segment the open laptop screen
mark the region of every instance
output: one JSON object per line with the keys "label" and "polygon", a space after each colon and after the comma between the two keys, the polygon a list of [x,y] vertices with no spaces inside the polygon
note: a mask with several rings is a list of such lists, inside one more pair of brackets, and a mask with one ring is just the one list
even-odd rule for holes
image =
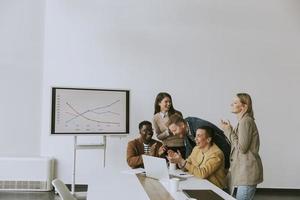
{"label": "open laptop screen", "polygon": [[166,160],[163,158],[154,157],[152,156],[142,155],[146,176],[149,177],[160,180],[169,180],[169,173]]}

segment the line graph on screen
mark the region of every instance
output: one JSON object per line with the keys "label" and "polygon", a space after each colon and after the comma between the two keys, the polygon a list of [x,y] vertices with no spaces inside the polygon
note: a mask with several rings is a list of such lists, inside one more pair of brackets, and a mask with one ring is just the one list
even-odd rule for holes
{"label": "line graph on screen", "polygon": [[88,89],[60,88],[53,88],[52,93],[52,124],[51,133],[54,134],[82,134],[123,133],[128,132],[129,115],[128,110],[129,91],[112,90]]}

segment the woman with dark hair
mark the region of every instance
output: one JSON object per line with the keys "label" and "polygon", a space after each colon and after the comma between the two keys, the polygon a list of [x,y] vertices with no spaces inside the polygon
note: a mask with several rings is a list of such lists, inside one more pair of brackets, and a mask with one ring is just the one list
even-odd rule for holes
{"label": "woman with dark hair", "polygon": [[169,131],[168,127],[166,125],[168,121],[170,116],[176,113],[182,116],[181,112],[174,109],[172,101],[171,95],[165,92],[160,92],[157,96],[155,100],[154,109],[153,125],[156,135],[157,133],[157,138],[163,142],[164,148],[165,151],[170,150],[172,150],[176,152],[179,150],[181,153],[181,155],[185,155],[185,151],[184,140],[178,136]]}
{"label": "woman with dark hair", "polygon": [[256,189],[256,186],[263,181],[263,168],[259,152],[260,143],[258,130],[256,124],[254,120],[254,116],[252,106],[252,101],[250,95],[245,93],[238,93],[231,104],[232,112],[237,116],[238,122],[237,126],[233,129],[229,121],[221,121],[221,126],[225,134],[231,142],[231,152],[230,157],[231,162],[230,167],[229,182],[232,189],[234,189],[235,196],[237,200],[253,200]]}

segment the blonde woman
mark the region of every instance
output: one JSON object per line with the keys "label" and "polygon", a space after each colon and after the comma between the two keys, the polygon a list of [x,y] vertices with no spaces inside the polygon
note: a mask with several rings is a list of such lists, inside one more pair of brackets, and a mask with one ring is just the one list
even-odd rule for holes
{"label": "blonde woman", "polygon": [[254,115],[252,107],[252,101],[250,95],[245,93],[238,93],[231,104],[232,112],[237,116],[238,122],[237,126],[234,129],[231,125],[229,121],[225,121],[221,120],[221,127],[231,143],[230,170],[229,179],[230,177],[230,185],[233,187],[236,199],[239,200],[253,200],[256,189],[256,186],[263,181],[263,168],[261,160],[259,153],[260,142],[258,130],[255,123],[254,119]]}

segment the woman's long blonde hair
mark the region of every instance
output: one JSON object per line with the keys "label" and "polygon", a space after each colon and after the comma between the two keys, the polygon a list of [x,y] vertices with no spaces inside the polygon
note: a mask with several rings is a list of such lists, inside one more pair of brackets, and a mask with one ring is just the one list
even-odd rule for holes
{"label": "woman's long blonde hair", "polygon": [[252,101],[250,95],[246,93],[238,93],[237,96],[242,104],[243,104],[247,105],[247,109],[245,113],[248,113],[251,118],[252,116],[253,120],[254,118],[255,120],[254,115],[252,104]]}

